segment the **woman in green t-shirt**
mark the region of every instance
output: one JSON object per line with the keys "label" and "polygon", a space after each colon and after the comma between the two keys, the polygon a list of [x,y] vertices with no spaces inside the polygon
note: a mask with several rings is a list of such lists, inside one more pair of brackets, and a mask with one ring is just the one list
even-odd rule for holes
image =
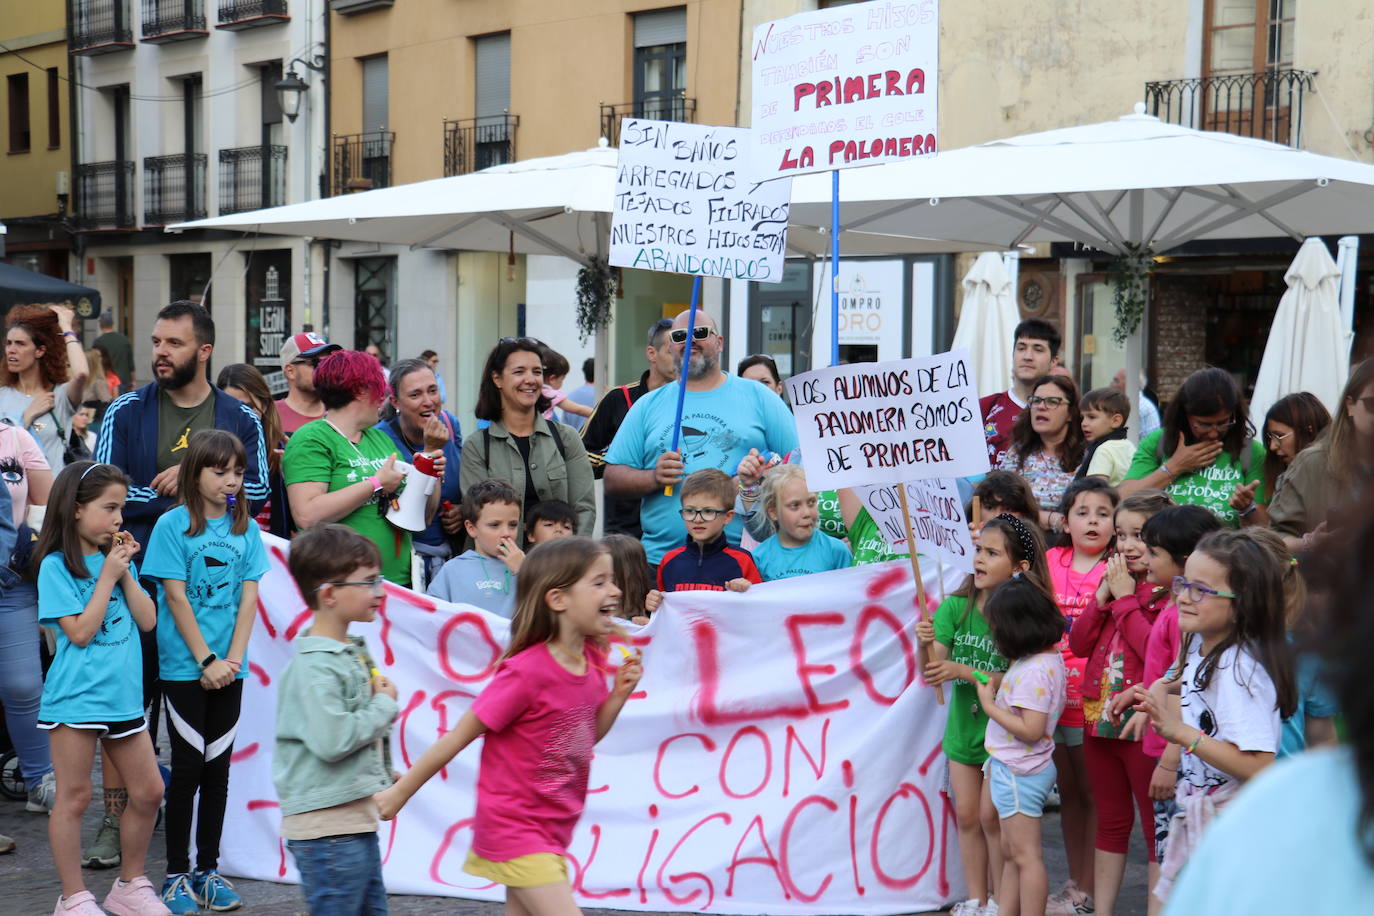
{"label": "woman in green t-shirt", "polygon": [[988,886],[989,864],[993,877],[1001,876],[1000,821],[990,801],[982,808],[983,764],[988,756],[984,746],[987,718],[977,697],[976,682],[990,676],[997,682],[1009,663],[998,653],[982,609],[987,597],[1000,585],[1019,574],[1053,597],[1043,541],[1036,527],[1006,513],[986,521],[979,533],[974,558],[974,572],[961,589],[941,603],[932,619],[922,620],[917,627],[918,640],[931,656],[923,674],[928,684],[952,683],[943,747],[954,797],[961,859],[970,896],[980,906],[986,906],[994,889]]}
{"label": "woman in green t-shirt", "polygon": [[1257,483],[1254,493],[1256,504],[1268,504],[1263,482],[1264,446],[1254,438],[1254,429],[1248,419],[1245,401],[1233,377],[1223,369],[1211,367],[1196,371],[1187,378],[1168,407],[1161,428],[1142,438],[1119,492],[1123,498],[1141,489],[1164,489],[1176,503],[1201,505],[1213,512],[1225,526],[1238,527],[1239,519],[1230,502],[1237,486]]}
{"label": "woman in green t-shirt", "polygon": [[[404,472],[395,466],[398,458],[392,439],[377,427],[379,412],[388,395],[388,385],[375,359],[361,351],[339,350],[323,358],[314,371],[314,386],[325,408],[324,416],[301,427],[289,440],[282,459],[282,471],[292,514],[299,529],[337,521],[372,540],[381,551],[383,577],[397,584],[411,585],[411,532],[391,525],[383,510],[402,485]],[[435,486],[426,509],[426,523],[438,509],[440,488]],[[434,459],[437,475],[443,476],[443,454]]]}

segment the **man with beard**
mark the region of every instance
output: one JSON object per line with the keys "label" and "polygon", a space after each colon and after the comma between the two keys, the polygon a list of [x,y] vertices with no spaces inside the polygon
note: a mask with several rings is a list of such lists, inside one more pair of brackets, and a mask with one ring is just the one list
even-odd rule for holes
{"label": "man with beard", "polygon": [[[794,420],[784,401],[766,386],[722,372],[719,362],[724,343],[712,318],[698,310],[688,368],[682,425],[694,431],[689,455],[671,449],[680,385],[668,383],[645,394],[631,407],[605,455],[604,483],[607,497],[639,497],[644,549],[650,564],[656,567],[665,552],[680,545],[683,539],[680,496],[676,489],[671,496],[664,496],[664,487],[677,485],[688,473],[712,467],[736,477],[739,486],[753,492],[762,472],[762,457],[771,452],[783,455],[799,447]],[[689,312],[676,316],[668,333],[675,358],[680,365],[686,343]],[[728,542],[738,546],[742,525],[737,518],[725,528]]]}
{"label": "man with beard", "polygon": [[269,493],[266,481],[267,462],[260,421],[251,408],[209,384],[206,367],[213,351],[215,332],[213,320],[201,305],[185,300],[172,302],[158,313],[152,333],[154,381],[114,400],[104,416],[93,460],[118,466],[133,480],[124,510],[125,527],[142,544],[146,544],[158,517],[176,504],[178,470],[192,434],[211,427],[229,431],[242,440],[248,460],[242,490],[255,514]]}
{"label": "man with beard", "polygon": [[300,332],[289,337],[280,352],[282,370],[290,388],[285,398],[274,402],[284,435],[288,438],[302,426],[324,415],[324,406],[315,390],[313,382],[314,370],[321,358],[328,353],[341,349],[339,345],[330,343],[312,332]]}

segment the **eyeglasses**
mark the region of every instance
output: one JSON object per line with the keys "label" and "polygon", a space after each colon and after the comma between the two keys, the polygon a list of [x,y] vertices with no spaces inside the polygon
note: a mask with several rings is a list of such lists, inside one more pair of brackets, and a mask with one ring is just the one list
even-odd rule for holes
{"label": "eyeglasses", "polygon": [[291,362],[291,365],[306,365],[317,369],[320,359],[317,355],[312,357],[301,357]]}
{"label": "eyeglasses", "polygon": [[1236,423],[1233,419],[1216,422],[1204,422],[1189,416],[1188,421],[1198,432],[1214,431],[1221,434],[1228,432]]}
{"label": "eyeglasses", "polygon": [[[711,335],[712,329],[704,325],[694,326],[693,333],[693,341],[704,341]],[[681,344],[686,342],[687,338],[687,330],[683,328],[677,328],[670,331],[670,340],[675,344]]]}
{"label": "eyeglasses", "polygon": [[1216,597],[1233,599],[1237,596],[1233,593],[1216,590],[1197,582],[1191,582],[1180,576],[1175,576],[1172,581],[1172,593],[1177,599],[1186,596],[1190,603],[1198,603],[1209,597]]}
{"label": "eyeglasses", "polygon": [[1266,434],[1267,441],[1276,446],[1281,444],[1288,439],[1292,437],[1293,433],[1283,433],[1271,432]]}
{"label": "eyeglasses", "polygon": [[386,581],[384,577],[379,576],[377,577],[363,580],[353,581],[343,581],[322,583],[321,585],[316,587],[315,592],[326,586],[343,587],[365,587],[370,588],[373,594],[380,595],[384,593]]}
{"label": "eyeglasses", "polygon": [[1033,395],[1026,401],[1029,407],[1043,406],[1050,409],[1056,409],[1069,403],[1066,398],[1054,396],[1050,397],[1042,397]]}
{"label": "eyeglasses", "polygon": [[700,520],[710,522],[729,510],[712,508],[690,508],[684,507],[679,510],[680,515],[685,521]]}

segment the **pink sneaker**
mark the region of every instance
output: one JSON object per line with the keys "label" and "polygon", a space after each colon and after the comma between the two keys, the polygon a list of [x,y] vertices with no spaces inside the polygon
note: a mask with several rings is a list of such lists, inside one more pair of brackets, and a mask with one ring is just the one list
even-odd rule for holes
{"label": "pink sneaker", "polygon": [[161,900],[149,879],[145,876],[139,876],[126,884],[117,878],[103,902],[104,909],[114,916],[171,916],[170,911]]}
{"label": "pink sneaker", "polygon": [[104,916],[104,911],[98,906],[92,893],[84,890],[69,897],[60,897],[53,911],[53,916]]}

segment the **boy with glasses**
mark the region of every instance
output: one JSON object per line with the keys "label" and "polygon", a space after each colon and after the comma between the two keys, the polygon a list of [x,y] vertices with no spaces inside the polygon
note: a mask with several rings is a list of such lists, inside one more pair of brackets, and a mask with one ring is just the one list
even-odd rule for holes
{"label": "boy with glasses", "polygon": [[288,438],[302,426],[323,416],[324,406],[314,387],[313,378],[314,368],[324,355],[343,348],[339,345],[330,343],[312,332],[302,332],[290,336],[279,352],[282,371],[288,383],[288,392],[285,398],[274,402],[284,434]]}
{"label": "boy with glasses", "polygon": [[729,545],[724,533],[725,526],[733,519],[736,485],[733,479],[722,471],[713,468],[694,472],[681,485],[681,516],[687,530],[687,543],[666,553],[658,569],[658,589],[664,592],[695,590],[746,591],[752,583],[762,582],[762,578],[748,551]]}
{"label": "boy with glasses", "polygon": [[288,568],[314,618],[312,628],[296,641],[297,655],[286,666],[279,681],[273,778],[280,802],[282,834],[300,872],[302,893],[311,913],[360,912],[383,915],[388,911],[377,832],[379,816],[373,794],[392,785],[393,775],[388,736],[398,715],[397,686],[377,672],[363,639],[348,633],[349,623],[374,621],[383,597],[379,550],[373,542],[340,524],[324,524],[300,533],[292,542]]}

